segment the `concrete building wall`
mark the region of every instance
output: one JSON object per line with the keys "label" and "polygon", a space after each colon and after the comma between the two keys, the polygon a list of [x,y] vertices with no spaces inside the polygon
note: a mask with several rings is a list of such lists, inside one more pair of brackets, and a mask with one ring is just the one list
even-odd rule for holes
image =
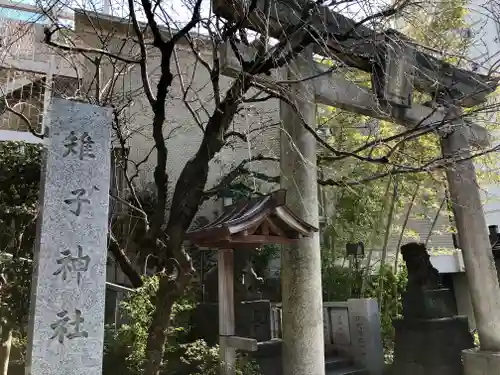
{"label": "concrete building wall", "polygon": [[[164,128],[168,154],[169,195],[173,194],[175,184],[185,164],[197,151],[203,135],[203,128],[214,108],[214,95],[209,73],[195,57],[186,44],[177,49],[178,64],[172,62],[173,83],[169,91],[166,108],[166,122]],[[229,145],[217,155],[210,165],[210,171],[206,187],[208,189],[216,185],[218,181],[243,160],[261,154],[267,156],[279,156],[279,107],[276,99],[265,102],[245,105],[243,109],[237,114],[229,132],[237,132],[247,135],[248,143],[237,137],[230,137]],[[136,65],[120,78],[114,89],[115,102],[132,100],[132,105],[125,111],[126,125],[131,160],[137,163],[150,156],[140,169],[137,181],[139,188],[146,188],[153,180],[153,173],[156,163],[156,154],[152,137],[152,125],[153,113],[143,91],[139,66]],[[101,21],[98,28],[88,22],[88,17],[78,16],[75,25],[78,37],[87,45],[117,51],[122,47],[122,41],[129,31],[127,26],[117,30],[115,21],[108,23]],[[159,74],[159,57],[157,51],[151,50],[149,57],[149,73],[154,94]],[[248,164],[249,169],[254,169],[271,176],[279,176],[279,164],[268,161]],[[219,205],[206,203],[199,214],[211,217]],[[107,82],[113,74],[113,64],[107,64],[102,69],[102,82]],[[84,87],[89,87],[95,70],[88,61],[85,66],[88,73]],[[220,82],[222,97],[230,86],[232,79],[222,76]],[[211,51],[201,49],[200,56],[211,64]],[[199,125],[183,100],[185,91],[189,91],[185,99],[191,106],[199,120]],[[127,44],[122,53],[133,54],[137,52]],[[104,47],[101,42],[104,37],[110,39]],[[254,182],[250,178],[250,186]],[[261,184],[256,179],[255,184]]]}

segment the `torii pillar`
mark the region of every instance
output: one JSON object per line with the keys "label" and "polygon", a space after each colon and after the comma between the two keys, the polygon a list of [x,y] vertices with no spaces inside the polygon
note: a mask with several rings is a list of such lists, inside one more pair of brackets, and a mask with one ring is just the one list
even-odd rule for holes
{"label": "torii pillar", "polygon": [[[300,239],[297,244],[283,248],[281,258],[283,346],[283,375],[325,375],[321,260],[319,236],[316,232],[313,236]],[[295,98],[299,116],[296,111],[280,100],[280,115],[282,123],[281,134],[281,187],[287,190],[289,207],[303,220],[314,226],[319,227],[316,149],[316,140],[303,125],[303,121],[315,129],[316,120],[315,87],[311,80],[307,80],[290,86],[291,98]],[[313,50],[309,48],[296,58],[286,69],[286,76],[293,81],[312,76]]]}
{"label": "torii pillar", "polygon": [[463,159],[446,170],[447,178],[450,191],[450,196],[459,237],[459,245],[462,250],[464,262],[480,343],[480,350],[464,350],[463,357],[465,375],[500,375],[500,289],[487,229],[487,227],[476,176],[475,168],[470,156],[467,124],[460,117],[460,111],[456,108],[449,108],[453,126],[450,133],[442,137],[441,143],[444,157]]}

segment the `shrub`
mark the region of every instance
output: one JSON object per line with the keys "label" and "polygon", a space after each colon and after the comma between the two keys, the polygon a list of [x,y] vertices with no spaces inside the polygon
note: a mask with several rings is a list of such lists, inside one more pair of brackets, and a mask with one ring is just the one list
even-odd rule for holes
{"label": "shrub", "polygon": [[[106,327],[105,346],[105,353],[103,371],[104,375],[116,374],[131,375],[140,375],[145,364],[148,329],[154,309],[156,295],[158,288],[158,277],[145,278],[143,287],[130,294],[121,304],[122,310],[128,322],[115,331],[112,327]],[[174,305],[172,316],[172,323],[169,327],[168,336],[168,342],[165,349],[164,365],[161,371],[161,375],[214,375],[218,373],[218,367],[219,355],[217,346],[212,347],[202,340],[187,342],[189,330],[188,321],[195,305],[192,291],[188,293]],[[239,357],[237,365],[237,375],[253,375],[258,373],[254,364]]]}

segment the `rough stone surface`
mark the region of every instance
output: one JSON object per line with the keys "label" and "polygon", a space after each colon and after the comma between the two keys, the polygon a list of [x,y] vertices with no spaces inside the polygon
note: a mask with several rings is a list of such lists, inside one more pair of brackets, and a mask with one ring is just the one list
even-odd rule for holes
{"label": "rough stone surface", "polygon": [[327,342],[325,339],[325,343],[329,344],[333,344],[337,346],[343,346],[348,347],[351,343],[351,339],[349,323],[349,313],[347,308],[342,309],[325,309],[327,314],[329,313],[329,325],[325,331],[325,338],[329,338]]}
{"label": "rough stone surface", "polygon": [[409,320],[403,319],[394,321],[395,333],[394,374],[426,374],[459,375],[463,373],[461,358],[462,349],[473,348],[473,339],[468,329],[468,318],[456,316],[447,318],[420,320]]}
{"label": "rough stone surface", "polygon": [[464,371],[465,375],[500,375],[500,353],[494,352],[481,351],[477,349],[469,349],[462,352]]}
{"label": "rough stone surface", "polygon": [[[248,301],[237,304],[235,308],[235,335],[242,337],[253,338],[260,342],[264,342],[271,339],[271,323],[270,319],[271,309],[270,302],[265,299],[260,301]],[[197,306],[193,316],[192,329],[193,339],[203,338],[208,343],[212,345],[216,344],[218,340],[218,310],[218,305],[214,303],[205,303]],[[207,325],[207,321],[212,323]]]}
{"label": "rough stone surface", "polygon": [[462,120],[455,121],[455,131],[442,139],[443,156],[463,159],[464,161],[446,169],[447,177],[456,225],[458,230],[460,247],[462,251],[474,312],[476,324],[481,342],[481,347],[485,350],[500,351],[500,288],[490,243],[473,161],[470,158],[469,145],[466,134],[468,130]]}
{"label": "rough stone surface", "polygon": [[105,298],[108,210],[108,198],[110,182],[110,139],[111,115],[110,110],[86,104],[57,99],[52,102],[50,117],[52,121],[49,129],[43,185],[42,215],[40,220],[32,288],[27,375],[101,375],[103,346]]}
{"label": "rough stone surface", "polygon": [[428,253],[427,252],[425,244],[412,242],[401,246],[401,253],[407,266],[408,274],[407,291],[420,290],[438,289],[442,287],[440,277],[437,269],[433,267]]}
{"label": "rough stone surface", "polygon": [[367,369],[370,374],[382,374],[384,366],[384,358],[381,334],[381,327],[379,309],[376,299],[349,299],[348,303],[349,321],[351,337],[352,353],[354,361],[357,365]]}
{"label": "rough stone surface", "polygon": [[407,292],[403,296],[403,319],[397,319],[393,321],[395,332],[395,343],[393,373],[398,374],[427,375],[459,375],[463,373],[461,358],[461,350],[473,347],[473,338],[469,331],[467,316],[456,316],[457,312],[456,300],[451,290],[443,287],[442,280],[430,263],[428,254],[423,244],[412,243],[401,247],[408,270]]}
{"label": "rough stone surface", "polygon": [[426,290],[407,292],[403,294],[403,314],[406,319],[429,319],[449,317],[457,315],[457,307],[455,298],[451,289],[441,288],[442,289]]}
{"label": "rough stone surface", "polygon": [[236,332],[238,336],[254,338],[261,343],[271,339],[271,308],[270,301],[247,301],[241,303],[239,306],[236,317],[237,317]]}
{"label": "rough stone surface", "polygon": [[[283,372],[288,375],[324,375],[324,345],[321,264],[321,252],[318,232],[311,237],[299,240],[296,245],[282,248],[282,276],[283,332]],[[302,116],[297,116],[297,111],[286,103],[280,101],[280,112],[282,121],[281,142],[281,187],[287,189],[287,205],[302,219],[314,226],[319,226],[316,151],[316,141],[310,132],[303,126],[303,120],[313,128],[316,123],[316,112],[314,87],[310,79],[293,85],[289,90],[296,95],[296,108]],[[307,48],[305,53],[295,59],[295,63],[287,68],[288,79],[295,80],[310,76],[312,72],[312,52]]]}

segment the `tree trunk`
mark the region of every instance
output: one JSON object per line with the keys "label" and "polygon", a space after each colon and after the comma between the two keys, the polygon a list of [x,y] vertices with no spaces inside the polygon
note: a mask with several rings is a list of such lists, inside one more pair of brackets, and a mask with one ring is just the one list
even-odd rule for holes
{"label": "tree trunk", "polygon": [[383,296],[384,282],[383,271],[386,263],[388,242],[391,231],[392,221],[393,223],[394,211],[395,205],[398,198],[398,180],[397,177],[394,181],[394,186],[392,198],[387,221],[381,258],[379,273],[380,281],[378,294],[378,298],[379,306],[382,307],[383,303]]}
{"label": "tree trunk", "polygon": [[11,348],[12,340],[12,329],[5,327],[1,327],[0,330],[0,375],[7,375],[8,373],[9,360]]}
{"label": "tree trunk", "polygon": [[179,177],[175,188],[165,234],[168,239],[167,248],[157,255],[164,261],[168,259],[175,259],[179,268],[179,275],[176,281],[169,280],[168,275],[161,277],[155,309],[149,331],[146,351],[147,359],[144,375],[159,375],[167,341],[167,330],[170,324],[171,311],[174,303],[182,296],[194,273],[190,257],[183,249],[184,234],[188,229],[201,204],[205,185],[207,180],[210,160],[219,152],[224,144],[223,135],[227,130],[232,121],[240,103],[240,99],[250,87],[250,83],[240,77],[235,81],[224,99],[208,121],[203,139],[197,152],[193,158],[187,162]]}
{"label": "tree trunk", "polygon": [[186,287],[191,279],[191,274],[183,274],[175,281],[170,280],[168,275],[163,275],[160,279],[157,295],[156,308],[152,318],[152,322],[149,329],[147,344],[147,360],[144,375],[159,375],[165,351],[165,345],[167,341],[167,333],[170,322],[173,305],[183,294]]}
{"label": "tree trunk", "polygon": [[428,236],[426,240],[425,244],[426,248],[428,244],[432,235],[433,230],[434,230],[436,225],[439,218],[439,216],[447,200],[445,197],[442,201],[441,205],[439,207],[431,225]]}
{"label": "tree trunk", "polygon": [[392,175],[389,175],[387,185],[385,189],[384,197],[386,197],[381,207],[378,219],[373,232],[368,243],[370,247],[368,254],[365,271],[362,275],[361,289],[359,298],[363,298],[366,291],[367,286],[367,282],[370,276],[370,270],[373,252],[374,248],[378,243],[377,238],[379,234],[380,230],[380,224],[383,220],[383,216],[388,202],[389,191],[392,180]]}
{"label": "tree trunk", "polygon": [[384,236],[384,240],[381,257],[380,271],[382,271],[386,263],[387,255],[387,250],[389,238],[391,232],[391,228],[393,220],[395,205],[398,198],[398,182],[397,177],[394,181],[394,186],[391,204],[389,210],[388,217],[386,225],[386,230]]}
{"label": "tree trunk", "polygon": [[108,248],[113,255],[121,270],[127,277],[131,283],[134,288],[138,288],[142,286],[143,282],[140,273],[136,269],[126,254],[124,250],[120,248],[118,243],[113,237],[109,242]]}
{"label": "tree trunk", "polygon": [[413,194],[407,211],[405,217],[400,234],[396,248],[395,258],[394,263],[394,269],[397,274],[398,268],[398,260],[399,256],[400,248],[404,235],[405,230],[409,220],[411,212],[413,208],[415,200],[420,189],[420,182],[415,188],[414,192]]}

